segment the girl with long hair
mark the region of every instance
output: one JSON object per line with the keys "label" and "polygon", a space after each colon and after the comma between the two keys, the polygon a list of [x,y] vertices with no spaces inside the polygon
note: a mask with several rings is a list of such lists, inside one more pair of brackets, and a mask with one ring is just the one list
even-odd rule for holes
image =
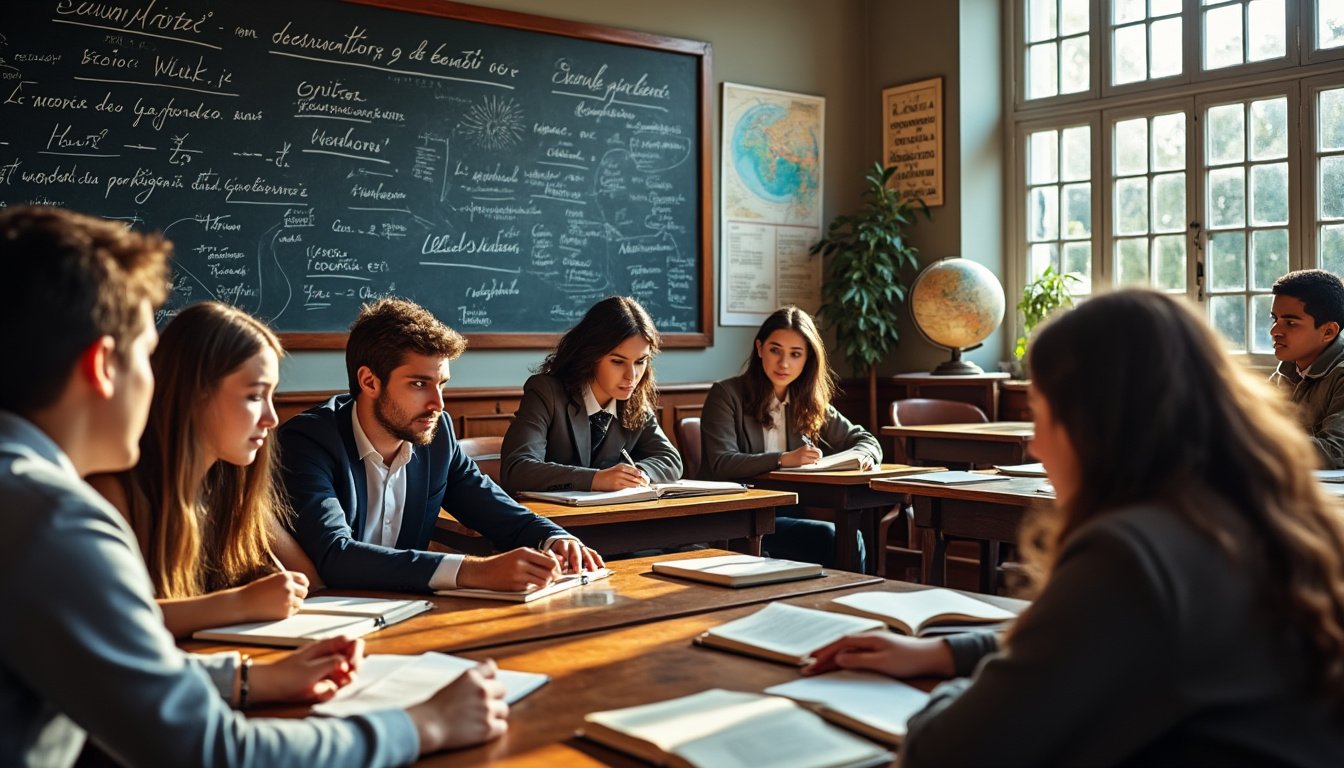
{"label": "girl with long hair", "polygon": [[1318,456],[1285,403],[1224,350],[1221,340],[1183,300],[1149,290],[1124,290],[1094,298],[1046,324],[1029,347],[1035,436],[1031,450],[1045,466],[1057,500],[1023,525],[1021,548],[1038,595],[1001,642],[990,632],[925,640],[878,633],[845,638],[818,651],[810,673],[841,667],[878,670],[894,676],[968,675],[937,688],[928,706],[910,721],[902,765],[988,764],[1055,765],[1338,765],[1344,750],[1344,509],[1312,477]]}
{"label": "girl with long hair", "polygon": [[186,307],[164,329],[152,357],[156,385],[136,467],[116,475],[94,478],[91,482],[126,516],[138,538],[168,629],[181,638],[200,628],[286,617],[297,610],[316,576],[313,565],[288,532],[289,509],[277,484],[277,464],[270,434],[279,422],[272,403],[282,346],[270,328],[241,310],[214,301]]}
{"label": "girl with long hair", "polygon": [[607,491],[678,480],[682,473],[681,458],[657,423],[653,359],[661,345],[660,336],[645,309],[632,298],[611,296],[593,305],[578,324],[565,333],[556,348],[526,382],[521,403],[503,441],[501,459],[501,485],[509,492],[552,490],[584,490]]}
{"label": "girl with long hair", "polygon": [[[701,416],[702,478],[744,482],[775,469],[797,467],[816,462],[825,454],[854,449],[869,467],[881,463],[881,446],[869,432],[849,421],[830,404],[835,391],[835,376],[829,366],[824,345],[813,319],[801,309],[789,305],[772,313],[759,329],[741,375],[715,383],[708,394]],[[832,523],[797,518],[787,514],[776,517],[776,533],[766,536],[762,543],[772,556],[830,564],[835,560],[835,529]]]}

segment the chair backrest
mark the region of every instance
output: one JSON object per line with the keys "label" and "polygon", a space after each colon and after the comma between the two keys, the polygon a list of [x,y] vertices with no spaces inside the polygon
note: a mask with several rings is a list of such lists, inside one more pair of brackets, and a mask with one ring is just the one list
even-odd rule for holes
{"label": "chair backrest", "polygon": [[698,477],[702,457],[701,450],[701,430],[699,417],[684,417],[676,426],[678,447],[683,461],[683,477],[693,479]]}
{"label": "chair backrest", "polygon": [[[890,419],[894,426],[918,426],[936,424],[971,423],[985,423],[990,420],[978,406],[965,402],[941,399],[919,398],[910,398],[893,401],[890,407]],[[898,463],[910,463],[903,440],[895,438],[892,454],[893,460]]]}
{"label": "chair backrest", "polygon": [[481,471],[495,481],[499,483],[501,458],[503,436],[484,436],[480,437],[463,438],[458,441],[463,451],[476,462]]}

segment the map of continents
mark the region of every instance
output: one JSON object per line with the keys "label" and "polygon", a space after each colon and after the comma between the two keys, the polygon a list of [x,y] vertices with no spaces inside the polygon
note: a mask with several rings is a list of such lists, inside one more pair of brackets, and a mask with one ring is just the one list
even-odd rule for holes
{"label": "map of continents", "polygon": [[777,103],[771,100],[758,100],[737,114],[729,143],[732,177],[725,182],[726,212],[730,218],[781,224],[820,226],[820,176],[819,117],[813,105],[782,99]]}

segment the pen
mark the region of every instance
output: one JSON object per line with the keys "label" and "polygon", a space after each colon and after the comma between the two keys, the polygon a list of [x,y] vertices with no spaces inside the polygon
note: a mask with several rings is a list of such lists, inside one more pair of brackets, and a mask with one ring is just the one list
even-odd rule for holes
{"label": "pen", "polygon": [[806,435],[802,435],[801,440],[806,446],[811,447],[816,447],[812,440]]}
{"label": "pen", "polygon": [[[622,448],[620,454],[624,462],[637,469],[638,470],[637,465],[626,449]],[[647,480],[643,482],[647,485]]]}

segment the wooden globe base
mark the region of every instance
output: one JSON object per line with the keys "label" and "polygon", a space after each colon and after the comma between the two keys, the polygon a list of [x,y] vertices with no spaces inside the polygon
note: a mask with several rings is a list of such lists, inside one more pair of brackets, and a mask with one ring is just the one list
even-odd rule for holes
{"label": "wooden globe base", "polygon": [[[949,348],[951,352],[951,358],[938,365],[931,373],[935,375],[975,375],[984,373],[983,368],[972,362],[961,359],[962,350],[958,348]],[[971,349],[981,346],[977,345]]]}

